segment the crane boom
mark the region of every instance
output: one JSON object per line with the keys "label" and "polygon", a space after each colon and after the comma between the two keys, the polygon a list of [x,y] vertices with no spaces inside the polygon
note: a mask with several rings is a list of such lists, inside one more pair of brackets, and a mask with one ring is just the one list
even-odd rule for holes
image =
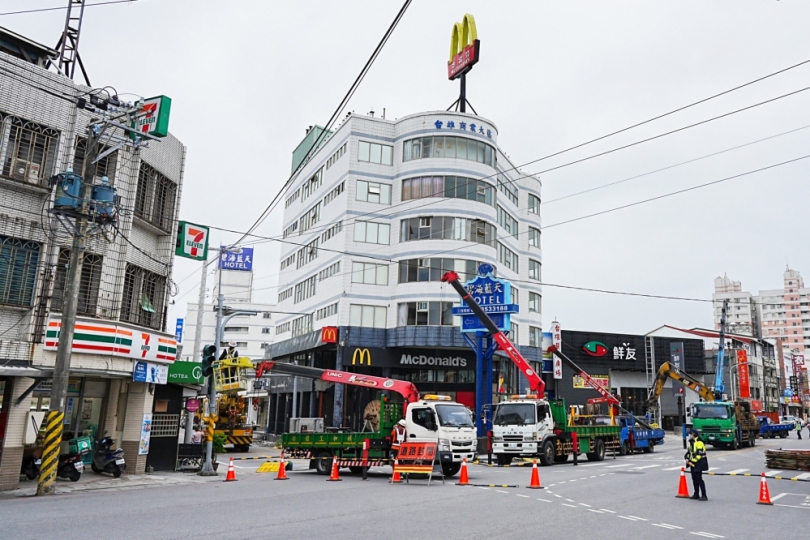
{"label": "crane boom", "polygon": [[620,402],[619,398],[610,393],[606,388],[595,380],[555,346],[550,346],[549,351],[568,363],[577,373],[582,378],[583,378],[586,384],[596,390],[603,398],[594,398],[596,399],[600,399],[599,403],[604,402],[618,406]]}
{"label": "crane boom", "polygon": [[699,394],[704,401],[715,401],[715,394],[711,389],[701,382],[682,372],[671,366],[669,362],[664,362],[658,370],[654,384],[651,396],[647,403],[648,407],[652,407],[658,399],[662,392],[667,379],[670,378],[683,384],[688,388]]}
{"label": "crane boom", "polygon": [[499,348],[506,353],[522,374],[527,378],[531,392],[543,398],[545,391],[545,383],[504,334],[462,285],[456,272],[450,271],[442,276],[441,281],[448,283],[457,291],[468,306],[492,335]]}
{"label": "crane boom", "polygon": [[260,378],[268,371],[289,375],[357,386],[382,390],[394,391],[402,395],[406,404],[418,401],[420,397],[419,391],[412,382],[335,370],[328,370],[273,361],[263,361],[256,366],[256,379]]}
{"label": "crane boom", "polygon": [[720,325],[719,344],[717,358],[715,384],[714,392],[716,400],[722,399],[723,394],[725,393],[724,374],[725,352],[725,341],[726,319],[728,300],[724,299],[722,308]]}

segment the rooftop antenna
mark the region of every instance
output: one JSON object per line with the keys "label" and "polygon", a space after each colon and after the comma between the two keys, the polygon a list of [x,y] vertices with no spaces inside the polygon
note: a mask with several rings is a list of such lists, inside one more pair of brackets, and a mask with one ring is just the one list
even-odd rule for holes
{"label": "rooftop antenna", "polygon": [[58,52],[58,69],[73,81],[77,63],[81,71],[85,82],[87,86],[92,86],[78,51],[83,15],[86,4],[86,0],[68,0],[68,4],[65,25],[63,32],[55,48]]}

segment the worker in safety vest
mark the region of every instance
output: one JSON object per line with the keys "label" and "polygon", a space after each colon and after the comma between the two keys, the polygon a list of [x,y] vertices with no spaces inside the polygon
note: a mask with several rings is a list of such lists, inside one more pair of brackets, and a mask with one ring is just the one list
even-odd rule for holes
{"label": "worker in safety vest", "polygon": [[697,430],[690,430],[689,450],[687,456],[686,466],[690,468],[693,483],[694,493],[691,499],[703,501],[707,501],[705,482],[704,481],[702,475],[704,471],[708,470],[708,463],[705,443],[699,438]]}
{"label": "worker in safety vest", "polygon": [[395,459],[398,455],[401,444],[405,442],[406,434],[406,428],[405,430],[406,422],[404,419],[400,419],[394,427],[391,434],[391,447],[392,459]]}

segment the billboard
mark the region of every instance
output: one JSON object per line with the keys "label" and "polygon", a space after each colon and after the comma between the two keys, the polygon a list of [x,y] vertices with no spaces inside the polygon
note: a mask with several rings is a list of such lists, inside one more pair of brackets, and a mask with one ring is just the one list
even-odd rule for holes
{"label": "billboard", "polygon": [[743,349],[737,350],[737,370],[739,386],[739,396],[742,398],[750,398],[750,386],[748,364],[747,351]]}
{"label": "billboard", "polygon": [[224,245],[221,249],[219,268],[223,270],[248,271],[252,271],[253,259],[253,247],[234,248],[230,251],[225,251]]}

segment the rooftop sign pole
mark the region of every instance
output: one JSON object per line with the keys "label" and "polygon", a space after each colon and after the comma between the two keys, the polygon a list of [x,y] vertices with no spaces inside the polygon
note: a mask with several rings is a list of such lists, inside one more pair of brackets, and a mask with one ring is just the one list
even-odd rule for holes
{"label": "rooftop sign pole", "polygon": [[466,112],[466,75],[479,60],[480,48],[480,42],[477,37],[477,31],[474,16],[465,13],[462,22],[454,24],[451,36],[450,52],[448,66],[448,77],[450,81],[460,78],[460,97],[456,103],[460,112]]}

